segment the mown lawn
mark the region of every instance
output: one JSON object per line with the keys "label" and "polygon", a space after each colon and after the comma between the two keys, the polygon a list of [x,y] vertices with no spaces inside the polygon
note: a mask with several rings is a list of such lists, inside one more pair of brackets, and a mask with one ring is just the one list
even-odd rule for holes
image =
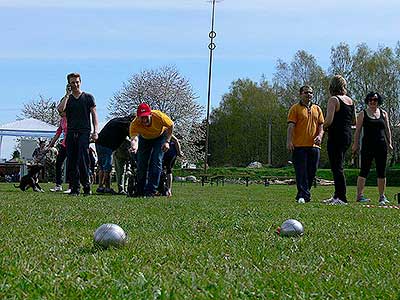
{"label": "mown lawn", "polygon": [[[319,201],[330,196],[333,187],[318,187],[313,190],[313,202],[303,205],[294,202],[295,187],[291,186],[233,185],[203,187],[199,184],[175,184],[173,198],[140,199],[112,196],[69,197],[61,194],[22,192],[9,184],[0,184],[0,299],[291,299],[400,299],[400,225],[399,221],[400,209],[366,208],[354,202],[355,187],[349,187],[350,205],[344,207],[322,205]],[[118,223],[129,235],[129,243],[123,249],[97,250],[92,245],[93,231],[103,223]],[[273,232],[287,218],[296,218],[304,224],[305,236],[298,238],[281,238]],[[367,187],[368,195],[377,199],[377,188]],[[392,198],[400,189],[390,187],[387,194]]]}

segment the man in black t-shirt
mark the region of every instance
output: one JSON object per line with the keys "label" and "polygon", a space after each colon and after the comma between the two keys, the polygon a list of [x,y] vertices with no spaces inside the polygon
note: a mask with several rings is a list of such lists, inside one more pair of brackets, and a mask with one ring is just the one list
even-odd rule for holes
{"label": "man in black t-shirt", "polygon": [[125,117],[119,117],[111,119],[103,128],[100,132],[98,138],[96,142],[96,151],[98,156],[99,178],[99,186],[96,191],[98,193],[109,193],[113,194],[115,193],[111,188],[111,180],[110,175],[112,168],[112,154],[129,136],[129,127],[134,118],[134,115],[130,115]]}
{"label": "man in black t-shirt", "polygon": [[[58,106],[58,111],[66,113],[68,128],[66,140],[67,148],[67,156],[69,173],[71,180],[71,191],[70,195],[79,195],[80,186],[78,182],[82,183],[84,195],[91,195],[91,190],[89,176],[89,155],[88,151],[90,138],[95,142],[98,137],[98,121],[94,97],[90,94],[80,90],[81,80],[80,74],[72,73],[67,75],[68,82],[65,95]],[[93,126],[94,132],[90,135],[91,129],[91,120]]]}

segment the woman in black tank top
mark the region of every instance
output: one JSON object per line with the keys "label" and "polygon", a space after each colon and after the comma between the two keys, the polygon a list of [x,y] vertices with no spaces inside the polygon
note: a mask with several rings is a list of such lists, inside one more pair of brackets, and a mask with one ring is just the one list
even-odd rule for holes
{"label": "woman in black tank top", "polygon": [[332,78],[329,89],[331,97],[328,101],[327,115],[326,116],[324,125],[324,129],[328,131],[328,138],[327,147],[330,164],[334,179],[335,189],[333,197],[323,201],[325,203],[335,205],[343,205],[347,204],[346,189],[346,181],[343,168],[345,156],[347,150],[351,144],[351,137],[352,139],[351,128],[352,124],[355,124],[355,112],[353,100],[347,96],[346,83],[345,79],[341,75],[336,75]]}
{"label": "woman in black tank top", "polygon": [[357,202],[368,202],[371,200],[364,196],[364,191],[365,183],[371,167],[372,162],[375,158],[377,177],[377,182],[379,194],[379,205],[385,205],[389,203],[385,195],[386,179],[386,165],[388,148],[392,151],[392,141],[388,113],[378,107],[382,104],[382,98],[377,92],[371,92],[366,96],[365,101],[367,108],[360,113],[358,120],[352,149],[353,153],[357,153],[359,150],[359,145],[361,129],[363,129],[363,135],[360,155],[361,153],[361,167],[357,182]]}

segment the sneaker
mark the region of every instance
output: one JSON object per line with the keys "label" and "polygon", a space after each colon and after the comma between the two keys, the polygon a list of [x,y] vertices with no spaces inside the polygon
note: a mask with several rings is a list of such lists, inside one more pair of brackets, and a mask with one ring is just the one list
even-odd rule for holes
{"label": "sneaker", "polygon": [[333,202],[336,198],[332,197],[327,199],[326,199],[322,201],[322,203],[327,204],[329,204]]}
{"label": "sneaker", "polygon": [[333,205],[347,205],[348,203],[341,200],[337,198],[335,198],[328,204]]}
{"label": "sneaker", "polygon": [[62,190],[62,186],[60,185],[56,185],[55,187],[50,189],[51,192],[61,192]]}
{"label": "sneaker", "polygon": [[71,189],[68,189],[62,193],[66,194],[70,194],[71,193]]}
{"label": "sneaker", "polygon": [[385,206],[391,202],[386,198],[386,197],[385,195],[381,195],[379,201],[379,205],[381,206]]}
{"label": "sneaker", "polygon": [[370,202],[370,199],[365,197],[366,196],[362,195],[357,199],[357,202],[363,203]]}
{"label": "sneaker", "polygon": [[79,196],[79,191],[74,191],[70,190],[72,191],[67,195],[72,196]]}
{"label": "sneaker", "polygon": [[297,203],[304,204],[305,203],[305,199],[303,198],[299,198],[297,201]]}

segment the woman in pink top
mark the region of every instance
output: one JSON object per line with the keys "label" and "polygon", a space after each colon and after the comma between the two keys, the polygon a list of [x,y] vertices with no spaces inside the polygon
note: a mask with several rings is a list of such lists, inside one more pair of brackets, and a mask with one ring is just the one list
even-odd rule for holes
{"label": "woman in pink top", "polygon": [[[52,139],[48,146],[48,148],[49,148],[53,147],[56,142],[63,133],[63,139],[58,150],[58,152],[56,160],[56,184],[54,188],[50,189],[50,191],[55,192],[63,191],[62,190],[62,167],[66,158],[66,139],[65,139],[67,132],[67,120],[64,112],[60,114],[61,117],[60,124],[57,130],[55,135]],[[65,181],[69,182],[68,174],[67,175],[67,180]]]}

